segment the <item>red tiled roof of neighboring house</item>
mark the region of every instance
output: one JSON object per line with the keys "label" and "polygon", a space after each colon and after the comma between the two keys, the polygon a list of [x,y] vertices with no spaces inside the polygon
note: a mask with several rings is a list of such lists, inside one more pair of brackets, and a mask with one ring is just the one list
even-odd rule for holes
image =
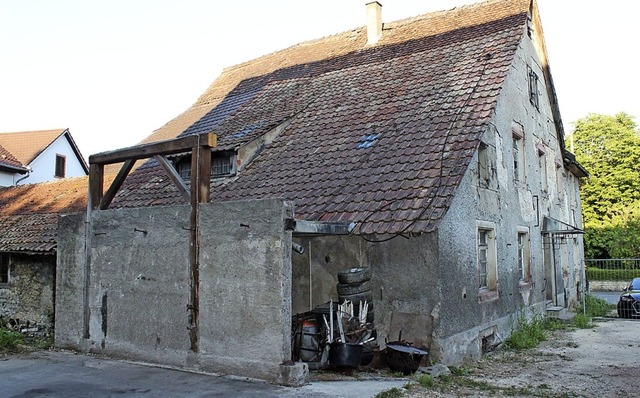
{"label": "red tiled roof of neighboring house", "polygon": [[7,150],[20,162],[25,166],[29,164],[46,148],[61,135],[67,131],[67,129],[56,129],[52,130],[31,131],[15,132],[8,132],[0,133],[0,144]]}
{"label": "red tiled roof of neighboring house", "polygon": [[0,166],[11,167],[9,168],[27,172],[26,171],[27,169],[7,150],[0,144]]}
{"label": "red tiled roof of neighboring house", "polygon": [[[362,28],[302,44],[226,69],[190,109],[150,136],[149,140],[166,138],[187,126],[182,135],[214,131],[218,136],[218,149],[237,148],[281,125],[283,131],[243,170],[229,180],[215,180],[210,197],[214,201],[281,197],[295,201],[297,219],[357,222],[355,233],[368,234],[420,233],[433,231],[448,207],[478,145],[480,136],[492,118],[500,92],[521,39],[525,34],[530,0],[491,0],[472,5],[391,23],[384,24],[382,38],[374,45],[366,46],[366,30]],[[162,170],[151,160],[131,174],[115,199],[114,206],[124,207],[179,203],[182,199]]]}
{"label": "red tiled roof of neighboring house", "polygon": [[[65,213],[81,212],[87,209],[88,177],[80,177],[63,179],[35,184],[31,184],[0,188],[0,252],[52,252],[56,246],[57,226],[58,215]],[[105,184],[109,184],[114,176],[105,176]]]}

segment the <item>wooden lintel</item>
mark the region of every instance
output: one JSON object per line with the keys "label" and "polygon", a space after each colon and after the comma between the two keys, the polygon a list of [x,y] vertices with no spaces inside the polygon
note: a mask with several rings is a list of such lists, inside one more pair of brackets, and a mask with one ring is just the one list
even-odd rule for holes
{"label": "wooden lintel", "polygon": [[175,169],[164,156],[160,155],[155,155],[154,157],[159,164],[161,165],[180,193],[185,200],[188,201],[190,200],[190,191],[180,176]]}
{"label": "wooden lintel", "polygon": [[118,173],[100,202],[99,209],[103,210],[107,209],[113,199],[121,186],[125,180],[130,171],[133,167],[136,161],[132,159],[128,159],[122,166]]}
{"label": "wooden lintel", "polygon": [[127,148],[104,152],[89,156],[89,164],[99,164],[103,165],[123,162],[130,159],[136,160],[148,158],[157,155],[167,155],[180,153],[189,151],[193,148],[199,146],[201,147],[212,148],[217,145],[217,135],[213,133],[205,133],[197,135],[191,135],[175,139],[146,144],[143,144]]}

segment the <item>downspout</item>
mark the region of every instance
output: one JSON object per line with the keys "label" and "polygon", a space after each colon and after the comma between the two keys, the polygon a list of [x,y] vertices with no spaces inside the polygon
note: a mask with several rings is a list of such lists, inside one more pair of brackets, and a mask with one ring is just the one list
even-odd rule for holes
{"label": "downspout", "polygon": [[17,186],[20,181],[24,180],[29,177],[31,172],[33,171],[31,167],[27,166],[26,168],[27,170],[26,175],[20,178],[15,182],[14,186]]}

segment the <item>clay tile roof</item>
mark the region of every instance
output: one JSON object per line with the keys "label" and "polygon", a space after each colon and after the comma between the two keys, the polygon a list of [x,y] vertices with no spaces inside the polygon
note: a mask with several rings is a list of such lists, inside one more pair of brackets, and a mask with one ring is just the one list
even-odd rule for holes
{"label": "clay tile roof", "polygon": [[[70,178],[35,184],[20,185],[15,187],[0,188],[0,252],[51,252],[56,248],[57,222],[59,214],[85,211],[87,206],[88,177]],[[108,175],[105,179],[105,184],[109,184],[113,177]]]}
{"label": "clay tile roof", "polygon": [[22,171],[22,170],[26,171],[27,169],[23,166],[21,162],[16,159],[10,152],[0,145],[0,167],[3,166]]}
{"label": "clay tile roof", "polygon": [[12,132],[0,133],[0,144],[8,151],[21,163],[25,166],[29,164],[45,149],[56,139],[61,135],[67,131],[67,129],[56,129],[54,130],[28,131],[20,132]]}
{"label": "clay tile roof", "polygon": [[[294,200],[298,219],[357,222],[355,233],[364,234],[420,233],[433,231],[446,211],[478,145],[480,136],[491,120],[503,84],[521,39],[525,33],[530,0],[491,0],[472,5],[384,24],[382,37],[375,45],[367,46],[365,29],[361,28],[297,45],[224,70],[190,109],[150,136],[149,140],[183,129],[182,135],[214,131],[221,149],[237,148],[280,126],[283,130],[245,169],[226,181],[214,180],[211,197],[215,201],[278,197]],[[124,207],[179,203],[181,199],[162,170],[152,160],[130,175],[113,204]]]}

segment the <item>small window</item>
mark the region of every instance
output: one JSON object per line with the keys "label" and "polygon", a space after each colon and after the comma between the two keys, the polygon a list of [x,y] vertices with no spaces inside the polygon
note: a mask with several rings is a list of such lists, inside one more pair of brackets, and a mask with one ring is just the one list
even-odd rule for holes
{"label": "small window", "polygon": [[524,283],[529,283],[531,278],[530,263],[530,251],[529,236],[528,232],[523,230],[518,232],[517,237],[517,266],[518,270],[519,280]]}
{"label": "small window", "polygon": [[63,155],[58,154],[56,155],[55,166],[55,177],[60,178],[64,178],[65,176],[66,162],[66,157]]}
{"label": "small window", "polygon": [[214,154],[211,161],[211,177],[217,177],[224,176],[232,174],[233,167],[232,166],[232,154]]}
{"label": "small window", "polygon": [[545,193],[548,189],[548,182],[547,161],[546,156],[544,153],[540,154],[539,152],[539,166],[540,170],[541,186],[541,190]]}
{"label": "small window", "polygon": [[488,150],[488,146],[482,142],[479,147],[478,154],[478,176],[481,186],[487,186],[489,182],[490,174],[490,170]]}
{"label": "small window", "polygon": [[5,284],[9,284],[10,278],[10,273],[9,260],[8,255],[4,255],[0,254],[0,285]]}
{"label": "small window", "polygon": [[190,159],[189,159],[178,162],[176,165],[176,170],[177,172],[183,180],[189,180],[191,177],[191,166]]}
{"label": "small window", "polygon": [[495,225],[492,223],[482,222],[478,222],[477,239],[478,283],[480,301],[484,301],[497,298],[498,277],[497,270],[497,259],[496,244]]}
{"label": "small window", "polygon": [[514,134],[513,137],[512,146],[513,156],[514,180],[519,181],[524,181],[524,160],[523,139],[519,136]]}
{"label": "small window", "polygon": [[[231,152],[226,152],[222,153],[212,153],[211,164],[211,177],[222,177],[232,175],[235,171],[234,166],[235,154]],[[182,179],[186,181],[191,178],[191,156],[186,156],[174,162],[176,170]]]}
{"label": "small window", "polygon": [[537,109],[539,109],[539,80],[538,75],[534,72],[532,68],[528,67],[529,92],[529,99],[531,104]]}

